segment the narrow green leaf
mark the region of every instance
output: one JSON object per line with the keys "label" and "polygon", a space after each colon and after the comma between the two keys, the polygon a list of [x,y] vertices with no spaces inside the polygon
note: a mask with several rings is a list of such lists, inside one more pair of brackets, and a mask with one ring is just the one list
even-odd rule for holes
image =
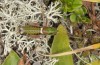
{"label": "narrow green leaf", "polygon": [[20,57],[16,54],[17,53],[12,50],[8,56],[7,56],[2,65],[17,65],[20,58],[18,58]]}
{"label": "narrow green leaf", "polygon": [[86,65],[100,65],[100,60],[95,60],[97,61],[92,62],[89,64]]}
{"label": "narrow green leaf", "polygon": [[[57,31],[58,29],[58,31],[54,38],[51,49],[51,54],[61,53],[62,52],[66,52],[71,50],[69,46],[69,40],[68,35],[66,29],[62,26],[64,25],[59,25]],[[72,55],[68,55],[66,56],[54,57],[57,58],[59,61],[54,65],[74,65],[73,62],[73,60]]]}

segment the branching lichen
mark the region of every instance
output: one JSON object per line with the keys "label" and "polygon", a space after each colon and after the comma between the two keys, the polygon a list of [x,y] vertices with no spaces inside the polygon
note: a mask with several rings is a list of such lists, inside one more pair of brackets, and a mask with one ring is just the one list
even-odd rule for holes
{"label": "branching lichen", "polygon": [[[30,39],[28,38],[30,37],[23,35],[22,35],[17,31],[19,31],[18,29],[20,28],[17,28],[25,25],[25,24],[30,23],[36,23],[41,22],[45,23],[50,24],[50,22],[52,22],[57,23],[58,21],[57,19],[62,17],[61,15],[60,8],[58,7],[60,3],[59,2],[51,3],[51,5],[50,6],[46,6],[42,1],[40,4],[40,0],[0,0],[0,32],[2,35],[2,40],[4,44],[4,51],[3,55],[7,55],[13,48],[17,48],[17,51],[22,51],[19,53],[23,53],[26,48],[26,52],[29,53],[28,55],[29,59],[30,59],[34,62],[35,62],[34,58],[38,58],[42,55],[40,55],[41,51],[43,53],[49,53],[48,48],[50,51],[50,48],[47,42],[48,42],[48,38],[42,37],[43,38],[34,39],[36,38]],[[50,65],[54,65],[57,60],[55,59],[47,58],[43,58],[43,60],[39,59],[37,61],[45,62],[42,64],[47,65],[49,63]],[[35,47],[35,55],[33,58],[34,53],[31,53],[30,55],[30,51],[34,48],[32,47]]]}

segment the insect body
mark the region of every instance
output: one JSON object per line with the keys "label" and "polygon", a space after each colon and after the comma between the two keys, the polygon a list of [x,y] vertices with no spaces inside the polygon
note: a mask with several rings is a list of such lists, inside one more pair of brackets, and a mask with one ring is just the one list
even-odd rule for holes
{"label": "insect body", "polygon": [[36,27],[28,25],[27,25],[23,27],[23,30],[25,34],[34,35],[43,35],[41,34],[46,35],[53,35],[57,33],[57,29],[53,27]]}

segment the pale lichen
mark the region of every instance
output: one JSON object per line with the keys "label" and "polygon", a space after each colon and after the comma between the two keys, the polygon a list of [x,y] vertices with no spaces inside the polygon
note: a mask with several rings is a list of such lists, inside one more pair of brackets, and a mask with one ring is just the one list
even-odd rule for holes
{"label": "pale lichen", "polygon": [[[40,3],[41,0],[0,0],[0,32],[2,35],[2,40],[4,44],[4,51],[3,55],[7,55],[14,47],[17,48],[17,51],[21,51],[22,54],[26,48],[26,50],[27,53],[30,53],[30,50],[32,50],[34,45],[34,47],[36,47],[35,53],[35,57],[31,57],[32,61],[36,61],[33,58],[42,56],[40,55],[41,51],[43,53],[49,53],[48,48],[50,51],[50,48],[48,44],[48,38],[50,37],[46,38],[44,37],[36,39],[35,38],[31,39],[28,38],[30,37],[23,35],[21,35],[18,31],[19,27],[23,26],[28,23],[34,23],[43,22],[43,23],[47,22],[49,25],[51,21],[55,23],[59,22],[58,21],[57,19],[62,17],[61,15],[60,8],[58,7],[60,3],[59,2],[51,3],[51,5],[50,6],[46,6],[43,2]],[[48,58],[50,59],[46,58],[45,59],[43,58],[45,60],[44,65],[47,65],[47,63],[50,63],[50,65],[54,65],[57,61],[54,59]],[[36,60],[39,61],[40,61],[40,59]],[[46,62],[47,61],[48,59],[48,62]],[[30,56],[29,57],[30,59]]]}

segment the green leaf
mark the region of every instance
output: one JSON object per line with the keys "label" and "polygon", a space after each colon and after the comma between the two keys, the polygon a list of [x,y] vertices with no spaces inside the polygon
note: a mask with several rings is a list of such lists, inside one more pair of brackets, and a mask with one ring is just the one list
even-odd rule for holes
{"label": "green leaf", "polygon": [[82,8],[84,12],[85,15],[87,12],[87,10],[85,6],[83,7]]}
{"label": "green leaf", "polygon": [[87,11],[85,7],[81,7],[81,8],[76,9],[74,12],[79,15],[84,15],[88,12]]}
{"label": "green leaf", "polygon": [[100,65],[100,60],[95,60],[97,61],[92,62],[89,64],[86,65]]}
{"label": "green leaf", "polygon": [[8,56],[7,56],[2,65],[17,65],[20,58],[18,58],[20,57],[16,54],[17,53],[12,50]]}
{"label": "green leaf", "polygon": [[67,12],[67,7],[66,9],[67,4],[66,4],[62,6],[62,10],[65,12]]}
{"label": "green leaf", "polygon": [[86,23],[89,23],[91,20],[90,19],[86,17],[82,17],[82,21]]}
{"label": "green leaf", "polygon": [[77,16],[75,14],[71,14],[70,17],[71,22],[77,22]]}
{"label": "green leaf", "polygon": [[[57,29],[58,31],[56,35],[55,34],[54,38],[51,49],[51,54],[61,53],[62,52],[66,52],[71,50],[69,46],[69,40],[67,32],[63,25],[59,25]],[[59,61],[54,65],[74,65],[73,62],[73,60],[72,55],[66,55],[68,56],[63,56],[55,57],[53,58],[57,58]]]}
{"label": "green leaf", "polygon": [[65,13],[67,9],[68,12],[72,12],[78,8],[82,6],[82,0],[61,0],[62,3],[64,7],[63,6],[63,10],[66,10],[64,11]]}

